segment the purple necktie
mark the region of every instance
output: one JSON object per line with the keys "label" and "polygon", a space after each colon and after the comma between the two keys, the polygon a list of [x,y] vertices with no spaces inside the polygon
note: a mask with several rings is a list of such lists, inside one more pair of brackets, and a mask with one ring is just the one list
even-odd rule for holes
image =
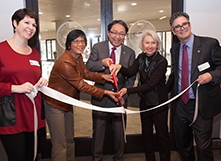
{"label": "purple necktie", "polygon": [[[182,63],[182,67],[181,82],[181,91],[182,91],[188,87],[189,85],[189,71],[188,67],[189,67],[188,63],[188,59],[187,46],[188,45],[184,44],[183,47]],[[189,90],[188,90],[181,96],[183,102],[184,102],[185,105],[189,100]]]}
{"label": "purple necktie", "polygon": [[113,47],[112,50],[110,58],[112,58],[113,62],[114,65],[116,60],[115,57],[115,53],[116,47]]}

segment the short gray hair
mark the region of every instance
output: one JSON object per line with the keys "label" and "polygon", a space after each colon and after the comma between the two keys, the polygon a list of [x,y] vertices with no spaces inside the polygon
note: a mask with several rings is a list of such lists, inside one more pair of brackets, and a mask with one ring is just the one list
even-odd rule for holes
{"label": "short gray hair", "polygon": [[144,30],[142,34],[139,46],[142,51],[144,51],[143,48],[143,42],[145,37],[147,36],[151,36],[157,44],[157,50],[158,52],[161,48],[161,41],[159,37],[156,32],[157,31],[149,30]]}

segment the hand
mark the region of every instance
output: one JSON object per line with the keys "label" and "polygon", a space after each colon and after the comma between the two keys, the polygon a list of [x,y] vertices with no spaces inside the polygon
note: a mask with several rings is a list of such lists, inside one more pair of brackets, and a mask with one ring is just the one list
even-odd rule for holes
{"label": "hand", "polygon": [[127,88],[122,88],[118,93],[120,97],[121,97],[127,93]]}
{"label": "hand", "polygon": [[109,70],[111,71],[111,75],[114,73],[117,75],[122,66],[121,64],[111,64],[113,65],[109,66]]}
{"label": "hand", "polygon": [[118,98],[117,100],[116,95],[118,94],[112,91],[105,90],[104,94],[108,95],[111,99],[112,98],[115,102],[118,102]]}
{"label": "hand", "polygon": [[208,73],[205,73],[199,76],[197,80],[200,85],[202,85],[208,83],[212,80],[212,78],[211,74],[207,72]]}
{"label": "hand", "polygon": [[104,79],[107,81],[114,83],[113,78],[110,74],[103,74],[102,77]]}
{"label": "hand", "polygon": [[48,86],[48,82],[45,78],[41,77],[35,85],[37,89],[38,88],[39,88],[43,86]]}
{"label": "hand", "polygon": [[[124,106],[125,105],[125,101],[124,98],[120,97],[118,98],[119,100],[117,104],[119,106]],[[119,103],[120,100],[120,105]]]}
{"label": "hand", "polygon": [[12,85],[11,89],[11,93],[31,93],[33,91],[34,87],[30,82],[26,82],[26,83],[21,84],[23,85]]}
{"label": "hand", "polygon": [[106,58],[102,60],[102,65],[106,67],[109,67],[109,61],[113,62],[114,61],[110,58]]}

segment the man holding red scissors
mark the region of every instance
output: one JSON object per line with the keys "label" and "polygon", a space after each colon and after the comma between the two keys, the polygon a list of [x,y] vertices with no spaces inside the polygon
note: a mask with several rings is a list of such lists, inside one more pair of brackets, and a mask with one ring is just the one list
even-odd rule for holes
{"label": "man holding red scissors", "polygon": [[[110,63],[121,64],[126,67],[131,66],[135,59],[135,52],[130,48],[122,44],[124,40],[128,30],[128,28],[125,22],[121,20],[115,20],[108,25],[108,32],[107,32],[109,40],[97,43],[93,46],[92,51],[88,60],[87,65],[88,69],[94,72],[100,72],[110,74],[109,67]],[[93,111],[93,130],[92,153],[94,161],[98,161],[102,160],[103,156],[103,147],[107,122],[110,118],[112,122],[112,127],[114,134],[114,155],[113,159],[116,161],[120,161],[123,160],[124,144],[124,132],[123,127],[124,127],[123,123],[124,117],[122,120],[122,114],[107,113],[105,112]],[[95,84],[95,86],[108,90],[112,90],[117,91],[116,86],[120,89],[124,87],[132,87],[134,84],[135,76],[128,78],[118,73],[117,78],[118,82],[114,84],[106,82],[105,84]],[[103,97],[102,99],[98,99],[92,96],[91,104],[106,108],[111,107],[115,107],[120,104],[115,102],[111,98],[107,97]],[[124,96],[120,102],[121,105],[127,106],[127,96]]]}

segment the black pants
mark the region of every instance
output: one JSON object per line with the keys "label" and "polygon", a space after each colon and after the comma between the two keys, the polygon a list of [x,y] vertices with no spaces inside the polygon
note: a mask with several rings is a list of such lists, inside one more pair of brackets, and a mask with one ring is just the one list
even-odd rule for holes
{"label": "black pants", "polygon": [[[103,147],[105,138],[106,128],[108,124],[108,121],[111,121],[112,128],[113,132],[114,142],[114,153],[113,160],[116,161],[122,161],[123,159],[124,145],[125,147],[124,139],[124,135],[122,119],[122,115],[120,114],[115,114],[97,111],[93,111],[93,130],[92,149],[93,161],[101,161],[103,158]],[[126,120],[126,116],[124,119]],[[126,121],[125,124],[126,126]]]}
{"label": "black pants", "polygon": [[[157,144],[159,150],[160,158],[161,161],[170,161],[170,148],[169,143],[168,128],[167,123],[168,113],[168,109],[167,107],[163,107],[163,108],[152,110],[154,111],[144,112],[146,113],[141,113],[142,133],[142,136],[145,148],[145,152],[146,160],[149,161],[155,161],[155,154],[153,132],[153,125],[155,125],[156,132],[156,136]],[[141,104],[139,108],[144,109],[151,108]]]}
{"label": "black pants", "polygon": [[[21,133],[9,135],[0,135],[3,145],[6,151],[6,153],[8,157],[8,161],[33,161],[34,153],[34,132],[23,132]],[[38,142],[40,145],[40,141],[41,142],[45,132],[45,128],[43,128],[38,130]]]}
{"label": "black pants", "polygon": [[180,155],[182,161],[195,161],[194,149],[193,144],[193,135],[194,137],[196,142],[197,148],[197,155],[198,161],[212,161],[214,160],[212,152],[211,140],[212,132],[213,118],[209,119],[205,119],[201,116],[199,112],[196,120],[192,126],[189,126],[191,123],[193,119],[195,107],[195,100],[191,100],[186,104],[183,103],[181,99],[180,98],[176,104],[174,111],[174,122],[175,138],[178,151]]}

